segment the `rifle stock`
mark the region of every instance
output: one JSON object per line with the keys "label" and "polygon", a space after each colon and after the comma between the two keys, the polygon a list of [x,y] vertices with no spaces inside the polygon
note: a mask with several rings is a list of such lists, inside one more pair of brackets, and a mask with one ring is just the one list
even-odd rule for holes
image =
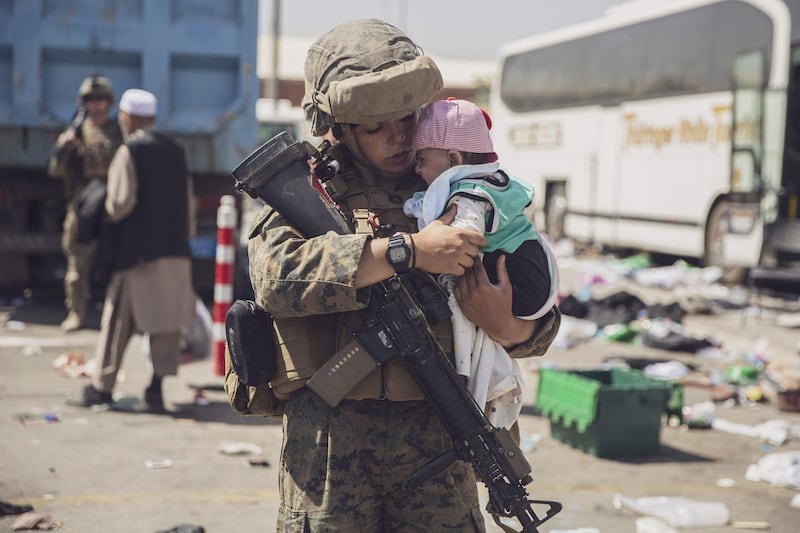
{"label": "rifle stock", "polygon": [[[489,509],[495,517],[516,517],[526,533],[536,532],[538,526],[562,510],[560,502],[529,500],[525,486],[532,481],[530,466],[506,428],[494,428],[477,404],[430,332],[430,325],[450,318],[446,295],[431,276],[416,269],[373,285],[365,326],[354,334],[378,363],[399,355],[425,395],[451,437],[454,448],[420,468],[407,482],[407,488],[412,489],[444,470],[458,459],[471,463],[477,476],[487,487],[489,494]],[[312,182],[307,160],[322,155],[308,143],[297,143],[288,132],[281,132],[256,150],[233,171],[236,188],[264,201],[275,209],[295,228],[308,238],[332,231],[341,234],[353,233],[341,213],[331,202],[326,201]],[[533,504],[548,505],[547,513],[541,520],[532,509]],[[378,337],[392,342],[369,342]]]}

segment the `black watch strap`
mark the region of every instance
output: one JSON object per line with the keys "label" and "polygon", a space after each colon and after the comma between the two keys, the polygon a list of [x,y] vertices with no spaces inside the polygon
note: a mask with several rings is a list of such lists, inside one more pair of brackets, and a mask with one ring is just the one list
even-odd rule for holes
{"label": "black watch strap", "polygon": [[404,234],[396,233],[389,238],[386,254],[386,258],[389,263],[397,273],[403,273],[410,270],[410,264],[412,256],[410,248],[405,241]]}

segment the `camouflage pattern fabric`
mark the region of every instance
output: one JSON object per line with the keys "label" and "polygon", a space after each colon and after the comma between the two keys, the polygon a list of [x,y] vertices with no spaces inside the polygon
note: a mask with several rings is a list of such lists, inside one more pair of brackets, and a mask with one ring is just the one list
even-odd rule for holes
{"label": "camouflage pattern fabric", "polygon": [[[278,398],[286,401],[283,422],[283,448],[279,475],[281,499],[277,528],[279,532],[339,531],[346,532],[460,532],[485,531],[472,466],[459,461],[415,490],[405,491],[406,480],[419,468],[453,447],[448,435],[400,360],[392,360],[363,379],[340,405],[333,409],[302,383],[340,346],[344,345],[364,319],[359,312],[367,306],[370,289],[355,289],[356,272],[367,238],[387,236],[401,227],[414,228],[415,221],[404,216],[395,219],[393,211],[401,213],[404,198],[425,185],[411,170],[400,176],[378,175],[351,145],[341,146],[340,173],[331,184],[339,188],[332,194],[358,233],[351,235],[326,234],[306,240],[267,205],[252,226],[248,248],[249,270],[257,304],[273,313],[286,370],[278,379],[297,388]],[[306,63],[306,92],[302,105],[313,132],[319,136],[333,126],[335,108],[347,116],[375,117],[386,111],[385,121],[412,113],[436,94],[442,82],[434,63],[419,61],[420,49],[398,29],[379,20],[361,20],[339,25],[322,37],[310,48]],[[532,338],[508,351],[515,357],[542,355],[555,336],[560,318],[556,311],[544,319]],[[367,90],[391,92],[392,87],[401,87],[400,102],[389,102],[394,109],[369,108],[364,105],[384,102],[381,98],[348,99],[347,94],[366,94]],[[405,78],[403,69],[425,69],[429,75]],[[281,323],[292,322],[292,332]]]}
{"label": "camouflage pattern fabric", "polygon": [[[401,486],[415,470],[450,447],[450,439],[432,411],[422,401],[346,400],[333,410],[306,387],[292,391],[285,406],[283,448],[280,474],[281,503],[277,531],[484,531],[478,504],[474,474],[470,465],[458,463],[411,494],[404,493]],[[337,345],[351,333],[322,328],[318,319],[338,311],[341,323],[360,325],[360,311],[366,304],[367,291],[354,289],[355,271],[368,234],[345,235],[326,234],[306,241],[267,205],[251,229],[249,247],[250,271],[257,302],[279,317],[304,317],[309,326],[301,337],[322,344],[326,337],[330,345],[326,354],[316,353],[309,360],[321,361],[333,354]],[[516,358],[543,354],[554,338],[561,318],[556,309],[540,320],[536,335],[508,351]],[[380,179],[360,177],[371,185],[358,188],[345,160],[338,193],[349,199],[350,209],[384,196],[369,194]],[[362,382],[373,382],[372,391],[387,391],[388,364]],[[407,377],[414,390],[405,389],[407,396],[419,398],[419,392],[411,377]],[[407,374],[400,360],[396,369]],[[303,354],[292,354],[298,361]]]}
{"label": "camouflage pattern fabric", "polygon": [[99,128],[87,121],[83,123],[82,128],[83,144],[82,148],[83,172],[85,180],[96,178],[107,179],[108,168],[115,152],[122,142],[122,134],[119,124],[112,119]]}
{"label": "camouflage pattern fabric", "polygon": [[321,37],[308,50],[305,65],[305,93],[301,104],[313,135],[322,135],[335,123],[362,123],[395,119],[415,111],[434,97],[444,85],[438,67],[411,39],[394,26],[378,19],[362,19],[343,23]]}
{"label": "camouflage pattern fabric", "polygon": [[61,244],[66,261],[66,271],[64,279],[65,299],[65,307],[69,312],[73,312],[82,319],[86,314],[88,305],[91,295],[90,276],[96,243],[89,243],[85,244],[77,242],[78,224],[78,217],[74,207],[71,202],[67,207],[65,218],[63,223]]}
{"label": "camouflage pattern fabric", "polygon": [[66,271],[64,280],[65,298],[65,305],[69,313],[82,321],[85,316],[91,295],[90,276],[95,244],[82,244],[77,242],[77,217],[73,204],[74,197],[93,179],[106,180],[109,166],[115,152],[122,142],[122,134],[119,124],[112,119],[99,128],[87,120],[81,126],[81,143],[77,150],[82,166],[82,175],[72,175],[68,164],[71,149],[56,150],[49,161],[49,174],[63,178],[68,196],[67,210],[62,231],[62,248],[66,261]]}
{"label": "camouflage pattern fabric", "polygon": [[403,485],[416,470],[451,447],[449,437],[432,410],[423,401],[397,402],[374,400],[346,400],[336,408],[331,408],[309,389],[302,389],[288,401],[284,420],[283,459],[278,477],[282,503],[279,509],[277,531],[286,533],[316,531],[369,532],[476,532],[485,530],[480,510],[476,481],[471,465],[458,461],[413,491],[406,490]]}

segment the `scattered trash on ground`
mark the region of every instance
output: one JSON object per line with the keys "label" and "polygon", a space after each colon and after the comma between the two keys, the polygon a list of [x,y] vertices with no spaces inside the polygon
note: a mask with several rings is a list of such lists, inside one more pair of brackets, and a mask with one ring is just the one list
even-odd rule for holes
{"label": "scattered trash on ground", "polygon": [[679,528],[724,526],[729,523],[730,513],[727,506],[722,502],[693,500],[688,498],[671,496],[656,496],[636,498],[627,497],[620,494],[615,494],[613,502],[615,508],[629,510],[639,514],[652,516],[661,520],[671,527]]}
{"label": "scattered trash on ground", "polygon": [[12,523],[11,527],[13,531],[26,530],[51,530],[59,528],[62,524],[59,522],[54,520],[51,515],[32,512],[28,512],[21,515]]}
{"label": "scattered trash on ground", "polygon": [[698,403],[684,406],[682,410],[684,423],[691,429],[710,429],[712,426],[716,409],[714,403],[710,401],[706,401]]}
{"label": "scattered trash on ground", "polygon": [[173,464],[172,460],[168,459],[158,459],[154,460],[145,460],[145,467],[152,470],[161,469],[172,468]]}
{"label": "scattered trash on ground", "polygon": [[712,428],[718,430],[741,435],[755,437],[775,446],[783,445],[789,438],[791,434],[791,426],[787,421],[781,420],[772,420],[753,426],[731,422],[724,419],[715,418],[712,422]]}
{"label": "scattered trash on ground", "polygon": [[193,524],[181,524],[172,528],[164,530],[159,530],[155,533],[205,533],[205,528],[201,526]]}
{"label": "scattered trash on ground", "polygon": [[246,466],[251,467],[270,467],[271,465],[267,458],[263,455],[264,451],[262,447],[252,443],[242,442],[225,442],[220,445],[219,449],[220,453],[231,456],[239,456],[250,455],[245,461]]}
{"label": "scattered trash on ground", "polygon": [[654,517],[638,517],[635,522],[636,528],[636,533],[677,533],[677,530],[667,525],[666,523],[659,519]]}
{"label": "scattered trash on ground", "polygon": [[736,481],[730,478],[719,478],[716,482],[716,486],[723,488],[731,488],[735,486],[736,485]]}
{"label": "scattered trash on ground", "polygon": [[23,322],[15,320],[8,320],[5,324],[5,329],[17,332],[24,331],[27,325]]}
{"label": "scattered trash on ground", "polygon": [[798,494],[793,497],[791,502],[790,505],[793,509],[794,508],[800,509],[800,494]]}
{"label": "scattered trash on ground", "polygon": [[27,427],[45,426],[55,422],[61,421],[61,417],[59,414],[51,412],[46,412],[42,413],[21,413],[16,415],[17,419],[22,426]]}
{"label": "scattered trash on ground", "polygon": [[195,405],[202,406],[206,406],[210,405],[210,401],[202,390],[197,390],[194,395],[193,401]]}
{"label": "scattered trash on ground", "polygon": [[258,456],[260,457],[252,457],[247,459],[247,465],[253,467],[269,467],[271,466],[269,462],[266,458]]}
{"label": "scattered trash on ground", "polygon": [[254,455],[258,456],[263,454],[263,448],[255,444],[244,442],[225,442],[218,447],[220,452],[226,455]]}
{"label": "scattered trash on ground", "polygon": [[23,348],[23,356],[28,357],[36,357],[41,356],[43,352],[41,346],[37,345],[28,345]]}
{"label": "scattered trash on ground", "polygon": [[791,489],[800,490],[800,452],[784,452],[764,455],[756,464],[752,464],[746,469],[745,478],[749,481],[763,481],[775,486],[791,488]]}
{"label": "scattered trash on ground", "polygon": [[72,378],[76,378],[84,376],[91,376],[97,361],[93,359],[87,362],[85,355],[79,350],[71,350],[58,356],[53,362],[53,367],[67,377]]}
{"label": "scattered trash on ground", "polygon": [[521,433],[520,436],[519,448],[524,452],[531,452],[535,450],[539,442],[543,439],[543,435],[536,433]]}

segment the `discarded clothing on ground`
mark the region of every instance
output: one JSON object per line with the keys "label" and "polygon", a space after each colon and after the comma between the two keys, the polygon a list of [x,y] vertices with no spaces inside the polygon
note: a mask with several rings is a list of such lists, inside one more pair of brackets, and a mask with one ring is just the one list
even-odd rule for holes
{"label": "discarded clothing on ground", "polygon": [[690,336],[681,325],[666,320],[661,319],[649,321],[641,334],[641,340],[643,345],[655,348],[670,351],[678,351],[682,352],[695,353],[703,349],[711,347],[715,345],[713,341],[703,338],[697,338]]}
{"label": "discarded clothing on ground", "polygon": [[51,515],[32,512],[26,512],[18,517],[11,526],[12,530],[16,531],[23,530],[51,530],[60,528],[62,524],[54,520]]}

